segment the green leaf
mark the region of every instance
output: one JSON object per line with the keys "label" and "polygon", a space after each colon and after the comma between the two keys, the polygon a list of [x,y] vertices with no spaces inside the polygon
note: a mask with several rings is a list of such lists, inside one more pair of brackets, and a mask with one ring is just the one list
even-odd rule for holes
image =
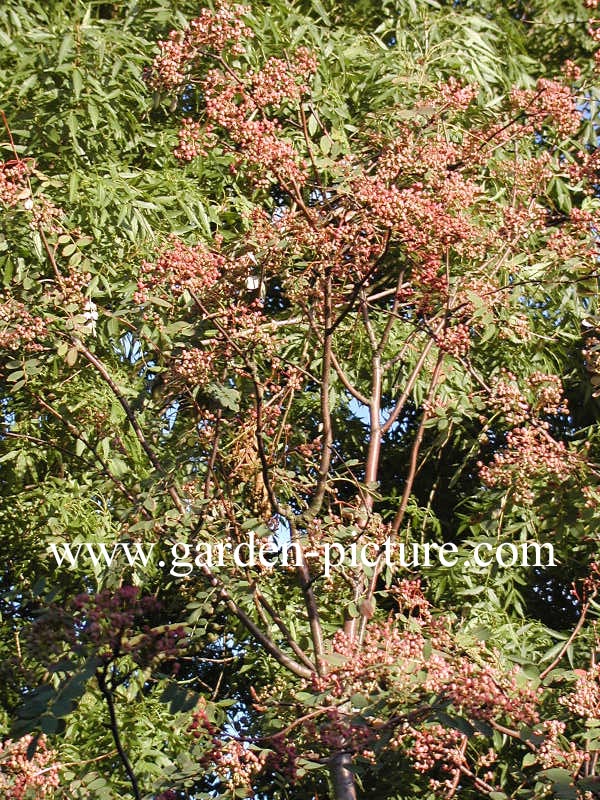
{"label": "green leaf", "polygon": [[71,33],[67,33],[63,38],[58,52],[57,61],[58,65],[62,64],[72,49],[73,43],[73,37]]}
{"label": "green leaf", "polygon": [[74,67],[72,74],[72,80],[74,96],[76,100],[79,100],[81,93],[83,85],[83,78],[81,73],[78,68]]}
{"label": "green leaf", "polygon": [[65,361],[68,367],[73,367],[77,361],[78,355],[78,348],[74,347],[69,348],[65,357]]}

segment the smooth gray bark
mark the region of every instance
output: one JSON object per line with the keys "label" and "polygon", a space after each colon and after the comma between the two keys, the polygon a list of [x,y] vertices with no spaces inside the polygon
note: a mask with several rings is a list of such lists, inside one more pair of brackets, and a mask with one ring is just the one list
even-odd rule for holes
{"label": "smooth gray bark", "polygon": [[339,753],[331,760],[331,774],[334,787],[335,800],[356,800],[356,792],[354,776],[350,768],[351,764],[351,756],[346,753]]}

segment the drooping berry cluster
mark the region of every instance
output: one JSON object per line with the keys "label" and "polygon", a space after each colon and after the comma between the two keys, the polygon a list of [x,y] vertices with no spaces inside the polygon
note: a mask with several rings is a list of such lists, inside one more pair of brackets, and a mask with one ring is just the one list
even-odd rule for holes
{"label": "drooping berry cluster", "polygon": [[548,423],[539,421],[528,426],[515,428],[506,435],[506,449],[494,454],[493,462],[489,465],[478,462],[479,472],[482,482],[491,487],[513,487],[518,498],[529,503],[535,495],[532,484],[541,479],[546,479],[556,486],[568,480],[581,467],[581,460],[576,453],[569,451],[564,443],[553,438],[548,430]]}
{"label": "drooping berry cluster", "polygon": [[152,628],[148,623],[148,618],[160,607],[155,598],[150,596],[142,597],[138,587],[124,586],[115,591],[105,590],[94,595],[82,593],[75,597],[68,608],[50,606],[48,612],[34,622],[27,633],[29,651],[44,663],[49,663],[67,647],[76,652],[86,653],[92,651],[108,661],[127,655],[140,664],[150,663],[155,657],[172,658],[177,655],[185,637],[183,627],[163,626],[158,629]]}
{"label": "drooping berry cluster", "polygon": [[15,160],[7,162],[0,162],[0,203],[8,208],[12,208],[27,201],[31,202],[31,194],[28,183],[28,177],[30,173],[30,163],[24,160]]}
{"label": "drooping berry cluster", "polygon": [[539,78],[535,90],[512,90],[511,97],[514,106],[525,113],[530,127],[534,130],[538,130],[549,121],[555,126],[558,133],[562,136],[570,136],[575,134],[579,128],[582,119],[581,114],[578,110],[573,92],[570,88],[557,81],[544,78]]}
{"label": "drooping berry cluster", "polygon": [[141,303],[145,302],[148,293],[158,286],[166,288],[171,295],[178,296],[187,290],[200,297],[214,287],[221,275],[227,259],[217,252],[211,251],[205,244],[201,243],[191,246],[185,244],[176,237],[171,237],[168,244],[162,251],[155,262],[143,261],[140,278],[134,300]]}
{"label": "drooping berry cluster", "polygon": [[28,758],[27,751],[33,740],[32,735],[27,735],[17,741],[8,740],[0,741],[0,800],[42,800],[49,799],[55,796],[55,791],[59,786],[59,772],[56,753],[48,747],[46,739],[43,735],[38,738],[36,749],[32,759]]}
{"label": "drooping berry cluster", "polygon": [[253,36],[252,30],[243,22],[243,18],[249,11],[248,7],[223,1],[217,3],[215,11],[206,8],[181,31],[171,31],[166,40],[158,41],[159,53],[155,58],[151,67],[147,68],[144,73],[144,79],[150,88],[162,92],[173,92],[182,87],[189,78],[190,71],[196,61],[209,51],[218,54],[229,48],[235,55],[243,52],[243,40]]}
{"label": "drooping berry cluster", "polygon": [[43,318],[35,316],[29,311],[25,304],[9,296],[0,296],[0,348],[16,351],[22,348],[28,351],[41,350],[43,346],[39,340],[43,338],[46,333],[46,324]]}
{"label": "drooping berry cluster", "polygon": [[173,366],[173,372],[191,386],[202,386],[209,382],[212,372],[215,359],[215,354],[207,350],[202,350],[198,348],[192,348],[183,352],[176,360]]}

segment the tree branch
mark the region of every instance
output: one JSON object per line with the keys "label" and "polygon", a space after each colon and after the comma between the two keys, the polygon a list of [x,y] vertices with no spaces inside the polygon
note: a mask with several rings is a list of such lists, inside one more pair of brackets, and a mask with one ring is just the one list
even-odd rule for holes
{"label": "tree branch", "polygon": [[131,784],[135,800],[142,800],[142,796],[139,787],[138,782],[130,761],[123,747],[118,726],[113,696],[107,684],[106,677],[107,666],[102,670],[98,670],[96,676],[101,693],[106,701],[109,713],[110,723],[110,728],[116,748],[126,773]]}

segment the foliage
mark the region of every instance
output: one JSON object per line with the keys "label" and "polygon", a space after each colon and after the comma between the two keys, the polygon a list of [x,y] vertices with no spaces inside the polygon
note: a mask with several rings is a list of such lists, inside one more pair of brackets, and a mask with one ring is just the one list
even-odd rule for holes
{"label": "foliage", "polygon": [[[593,798],[599,794],[600,674],[596,663],[597,567],[599,320],[597,316],[597,44],[600,34],[593,3],[391,2],[343,4],[274,0],[267,8],[179,3],[8,0],[0,11],[0,77],[4,98],[0,201],[4,213],[0,238],[1,516],[4,559],[0,591],[1,705],[0,796],[176,800],[207,797],[324,798]],[[432,563],[398,560],[414,545],[429,545]],[[556,564],[534,560],[550,543]],[[251,563],[250,542],[268,555]],[[534,556],[520,566],[514,553]]]}

